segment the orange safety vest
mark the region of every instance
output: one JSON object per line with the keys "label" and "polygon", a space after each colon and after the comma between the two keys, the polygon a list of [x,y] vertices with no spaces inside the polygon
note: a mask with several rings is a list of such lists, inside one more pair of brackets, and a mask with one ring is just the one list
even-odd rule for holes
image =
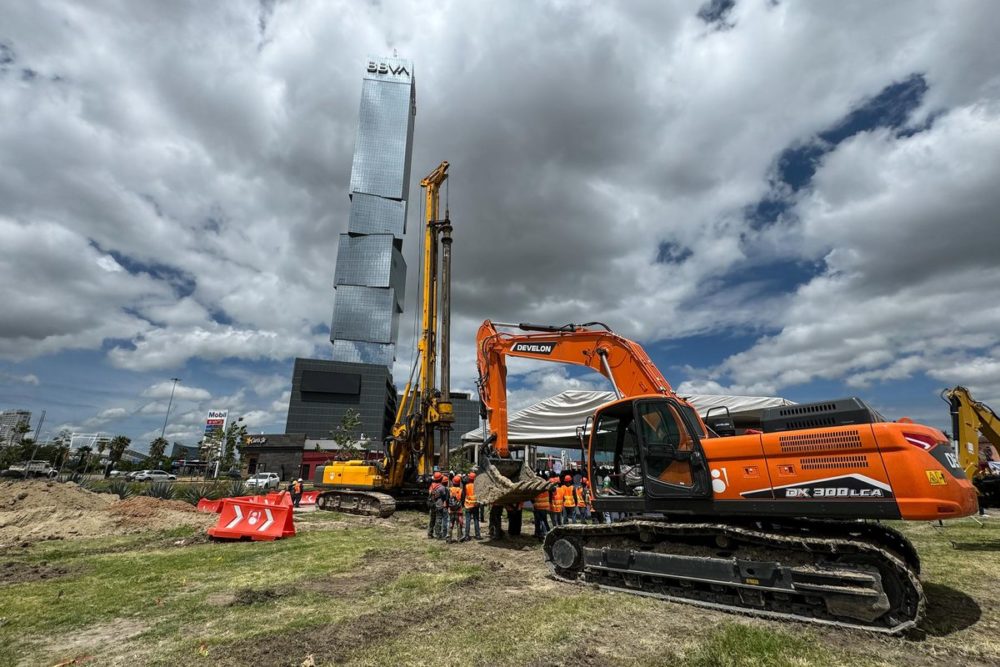
{"label": "orange safety vest", "polygon": [[563,501],[561,487],[552,488],[551,499],[551,511],[561,513],[563,509]]}
{"label": "orange safety vest", "polygon": [[533,499],[533,508],[542,511],[549,511],[550,507],[549,495],[547,491],[541,493]]}
{"label": "orange safety vest", "polygon": [[464,505],[466,509],[471,509],[477,507],[477,503],[474,490],[474,482],[470,482],[465,485],[465,490],[466,496]]}
{"label": "orange safety vest", "polygon": [[591,495],[589,491],[590,490],[582,486],[577,489],[578,501],[578,506],[581,507],[592,508],[591,503]]}
{"label": "orange safety vest", "polygon": [[562,504],[564,508],[575,507],[577,506],[575,495],[575,487],[570,484],[560,487],[560,490],[562,494]]}
{"label": "orange safety vest", "polygon": [[302,484],[297,481],[293,483],[292,490],[293,493],[300,494],[302,493]]}
{"label": "orange safety vest", "polygon": [[[462,490],[461,486],[452,486],[448,488],[450,493],[457,503],[461,501]],[[452,512],[457,512],[457,508],[452,508]]]}

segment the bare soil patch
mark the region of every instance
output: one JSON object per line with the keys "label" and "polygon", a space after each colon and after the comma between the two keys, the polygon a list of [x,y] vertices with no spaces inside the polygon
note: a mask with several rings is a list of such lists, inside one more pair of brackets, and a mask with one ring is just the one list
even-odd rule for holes
{"label": "bare soil patch", "polygon": [[250,664],[299,666],[311,656],[315,664],[340,664],[360,649],[392,638],[431,615],[432,609],[424,607],[409,607],[383,612],[366,613],[343,622],[323,625],[307,629],[266,636],[254,641],[242,642],[226,645],[224,654],[211,656],[215,665],[241,665]]}
{"label": "bare soil patch", "polygon": [[199,514],[193,507],[180,501],[167,501],[149,497],[136,497],[121,502],[115,495],[95,493],[70,482],[64,483],[41,480],[9,481],[0,483],[0,548],[42,540],[93,537],[133,533],[142,531],[170,529],[185,526],[208,527],[217,519],[214,515]]}
{"label": "bare soil patch", "polygon": [[69,573],[69,569],[50,566],[46,564],[33,564],[11,561],[0,564],[0,585],[20,583],[58,578]]}

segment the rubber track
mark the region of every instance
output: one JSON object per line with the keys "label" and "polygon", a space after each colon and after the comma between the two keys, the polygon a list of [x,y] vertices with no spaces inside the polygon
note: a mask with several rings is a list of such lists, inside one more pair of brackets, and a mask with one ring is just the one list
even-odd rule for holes
{"label": "rubber track", "polygon": [[[886,634],[897,634],[915,627],[924,614],[925,597],[914,567],[906,564],[895,551],[896,536],[912,548],[907,539],[893,529],[882,526],[861,531],[873,536],[887,535],[890,541],[889,550],[873,540],[837,536],[857,532],[861,526],[879,524],[857,524],[834,522],[803,522],[803,533],[763,530],[737,524],[685,523],[645,520],[634,520],[602,525],[575,524],[556,527],[546,536],[543,545],[546,561],[555,579],[580,585],[596,585],[601,588],[662,599],[747,615],[864,630]],[[563,571],[552,562],[551,553],[553,544],[562,537],[579,537],[581,546],[587,548],[586,537],[622,537],[634,539],[637,546],[645,544],[637,539],[643,530],[669,536],[702,535],[713,532],[746,542],[753,546],[773,547],[785,552],[794,551],[811,556],[818,554],[841,556],[854,554],[874,556],[885,566],[894,570],[901,581],[909,584],[917,600],[917,611],[914,617],[889,626],[847,621],[825,615],[825,609],[812,610],[816,615],[807,616],[789,611],[763,610],[751,607],[721,603],[712,600],[678,596],[608,584],[589,579],[582,565],[575,574]]]}
{"label": "rubber track", "polygon": [[335,489],[322,492],[317,498],[317,507],[320,509],[364,516],[376,516],[382,518],[387,518],[395,512],[396,506],[395,499],[390,495],[384,493],[369,491],[359,491]]}

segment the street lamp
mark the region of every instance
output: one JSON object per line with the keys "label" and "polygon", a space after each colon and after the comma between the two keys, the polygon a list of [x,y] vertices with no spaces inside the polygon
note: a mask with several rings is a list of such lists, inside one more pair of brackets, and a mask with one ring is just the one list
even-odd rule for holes
{"label": "street lamp", "polygon": [[171,378],[173,383],[166,413],[163,426],[161,430],[161,434],[160,438],[163,439],[168,420],[173,398],[176,385],[180,380],[180,378]]}

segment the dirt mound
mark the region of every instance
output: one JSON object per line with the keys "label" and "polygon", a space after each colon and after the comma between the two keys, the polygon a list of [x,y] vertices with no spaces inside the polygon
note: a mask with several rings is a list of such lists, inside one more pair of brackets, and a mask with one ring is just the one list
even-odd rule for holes
{"label": "dirt mound", "polygon": [[140,529],[166,529],[187,526],[207,526],[215,523],[218,516],[198,513],[195,507],[182,501],[172,500],[165,500],[144,496],[136,496],[109,506],[108,513],[114,517],[119,526]]}
{"label": "dirt mound", "polygon": [[0,511],[16,511],[32,509],[58,507],[85,510],[97,510],[104,509],[118,499],[114,495],[95,493],[84,489],[72,482],[63,483],[39,480],[9,480],[0,483]]}
{"label": "dirt mound", "polygon": [[143,496],[121,501],[115,495],[94,493],[75,484],[37,480],[0,482],[0,548],[19,543],[50,539],[103,536],[169,529],[185,526],[208,527],[218,518],[214,515],[199,514],[194,507],[181,501],[168,501]]}

